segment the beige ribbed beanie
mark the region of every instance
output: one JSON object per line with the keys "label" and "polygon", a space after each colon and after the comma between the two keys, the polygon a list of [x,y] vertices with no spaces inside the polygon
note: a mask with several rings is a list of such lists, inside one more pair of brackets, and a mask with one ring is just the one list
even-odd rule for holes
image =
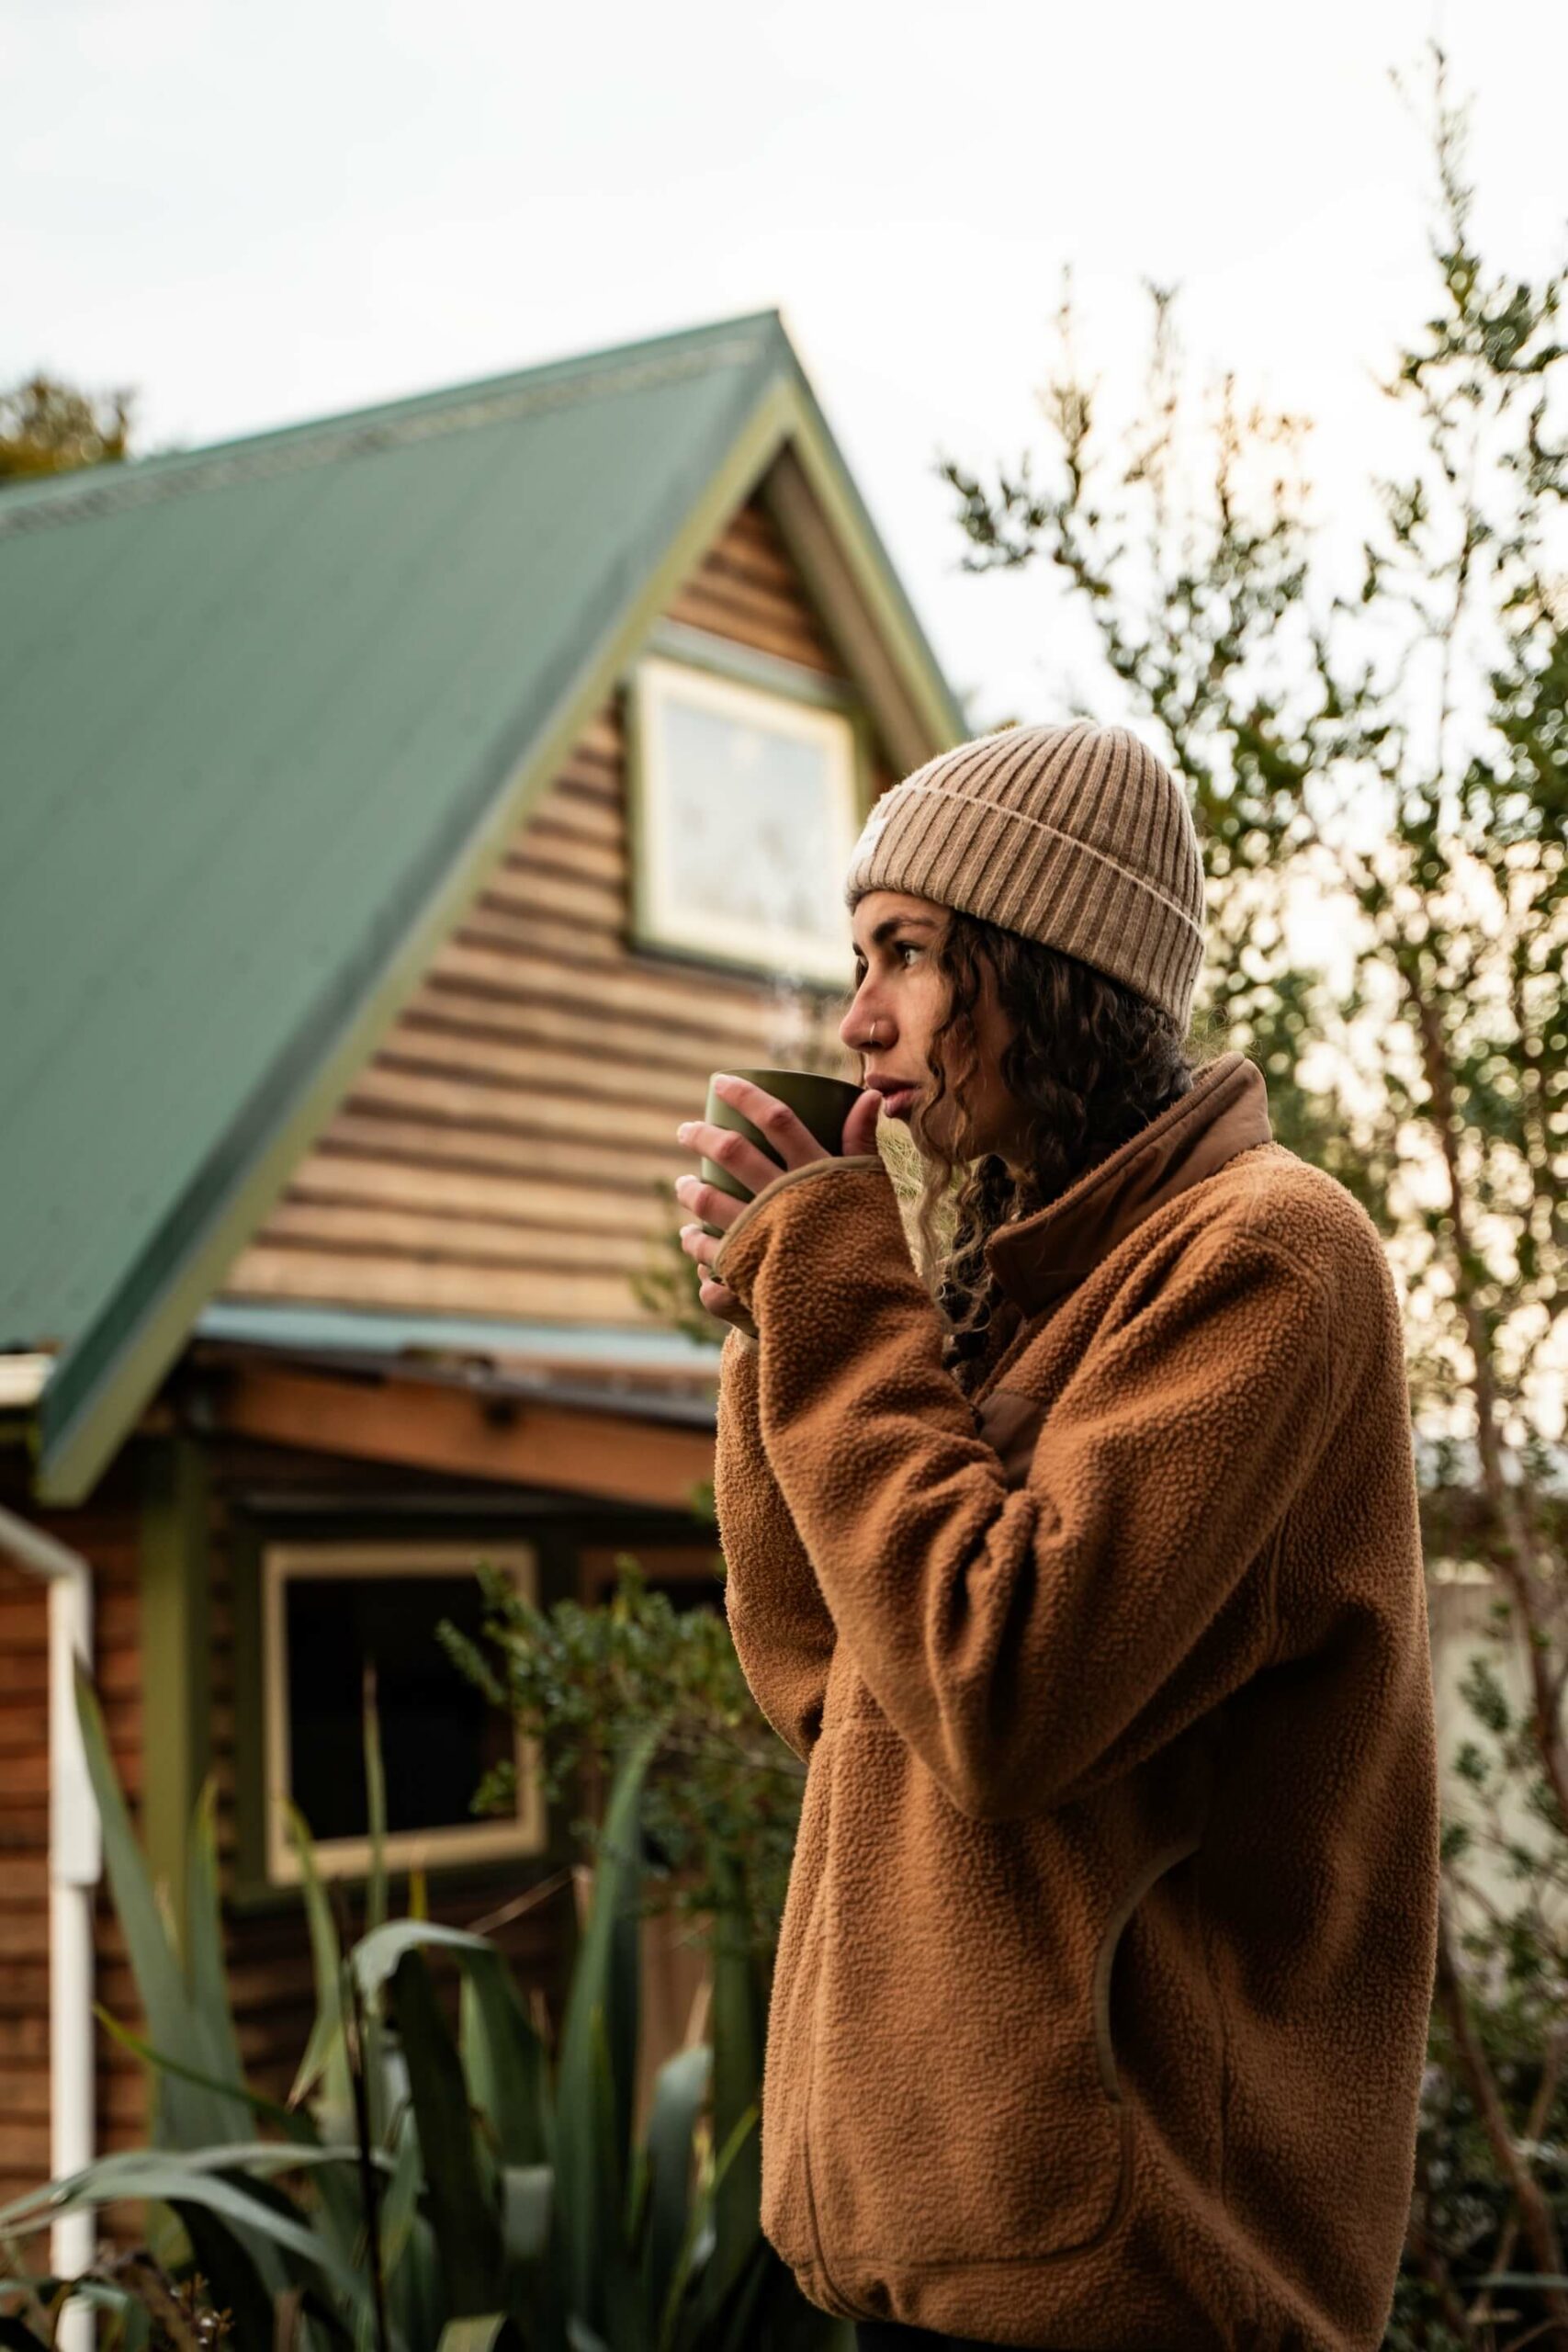
{"label": "beige ribbed beanie", "polygon": [[885,794],[869,814],[851,860],[843,895],[850,907],[871,889],[900,889],[964,911],[1064,951],[1137,990],[1170,1012],[1185,1036],[1204,945],[1204,877],[1197,835],[1183,790],[1166,765],[1129,729],[1081,721],[1003,729],[941,753]]}

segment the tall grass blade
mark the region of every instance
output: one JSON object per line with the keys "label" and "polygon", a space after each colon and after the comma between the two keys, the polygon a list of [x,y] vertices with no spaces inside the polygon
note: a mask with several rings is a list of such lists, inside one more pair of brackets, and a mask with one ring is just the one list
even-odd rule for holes
{"label": "tall grass blade", "polygon": [[460,2063],[421,1954],[409,1949],[399,1961],[391,1981],[392,2010],[406,2065],[423,2162],[429,2216],[434,2232],[451,2317],[478,2316],[497,2308],[504,2262],[498,2217],[491,2200],[492,2186],[481,2166]]}

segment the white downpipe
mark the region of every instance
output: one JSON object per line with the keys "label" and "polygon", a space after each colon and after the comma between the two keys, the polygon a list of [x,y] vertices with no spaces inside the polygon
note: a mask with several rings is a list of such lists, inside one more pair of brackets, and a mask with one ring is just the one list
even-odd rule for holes
{"label": "white downpipe", "polygon": [[[92,1665],[92,1577],[87,1561],[40,1530],[0,1507],[0,1549],[25,1570],[48,1581],[49,1680],[49,1773],[51,2173],[55,2179],[85,2168],[95,2154],[94,1971],[93,1893],[101,1873],[101,1825],[86,1764],[75,1704],[73,1662]],[[51,2265],[57,2278],[76,2277],[92,2262],[95,2242],[94,2213],[85,2211],[59,2217],[51,2227]],[[93,2307],[80,2301],[66,2305],[57,2338],[62,2352],[91,2352],[95,2334]]]}

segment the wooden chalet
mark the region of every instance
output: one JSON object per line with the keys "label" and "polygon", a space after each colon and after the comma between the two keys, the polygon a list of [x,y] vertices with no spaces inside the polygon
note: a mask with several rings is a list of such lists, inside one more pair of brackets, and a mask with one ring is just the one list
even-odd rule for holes
{"label": "wooden chalet", "polygon": [[[851,978],[840,875],[872,797],[966,729],[775,314],[770,311],[304,424],[9,489],[0,501],[0,2200],[145,2128],[141,2075],[91,2020],[90,2001],[131,2018],[135,1996],[99,1868],[68,1698],[72,1649],[88,1653],[141,1830],[178,1911],[185,1825],[208,1771],[218,1779],[229,1951],[244,2059],[263,2088],[287,2086],[312,2010],[310,1962],[281,1800],[303,1806],[328,1871],[352,1886],[366,1859],[358,1713],[363,1660],[378,1662],[396,1863],[423,1865],[440,1917],[492,1919],[525,1980],[557,1999],[575,1925],[569,1842],[524,1757],[516,1816],[475,1822],[467,1801],[498,1731],[434,1645],[433,1624],[470,1606],[477,1555],[502,1561],[537,1600],[604,1595],[623,1548],[683,1605],[721,1606],[713,1537],[692,1501],[710,1472],[717,1345],[644,1300],[642,1277],[679,1264],[672,1180],[694,1163],[674,1136],[716,1067],[774,1062],[854,1073],[836,1035]],[[656,1977],[647,2067],[683,2038],[677,1972]]]}

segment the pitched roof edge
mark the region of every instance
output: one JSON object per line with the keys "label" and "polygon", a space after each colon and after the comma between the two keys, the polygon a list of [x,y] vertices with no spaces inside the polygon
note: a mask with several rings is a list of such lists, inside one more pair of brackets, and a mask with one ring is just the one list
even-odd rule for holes
{"label": "pitched roof edge", "polygon": [[186,491],[332,460],[352,449],[389,445],[434,431],[459,429],[565,401],[588,398],[658,379],[699,372],[767,353],[793,356],[777,310],[766,310],[480,379],[206,444],[69,471],[0,490],[0,535],[60,524]]}
{"label": "pitched roof edge", "polygon": [[796,392],[778,365],[781,338],[767,337],[738,389],[723,457],[672,484],[660,529],[662,545],[641,569],[612,575],[620,601],[584,630],[587,646],[570,674],[544,681],[536,698],[544,707],[520,711],[511,737],[455,801],[451,820],[427,868],[406,883],[407,911],[387,927],[396,944],[372,969],[368,954],[339,973],[310,1022],[300,1025],[189,1185],[171,1207],[98,1317],[62,1351],[38,1405],[37,1500],[68,1505],[82,1501],[174,1359],[223,1272],[280,1193],[290,1170],[331,1115],[344,1087],[418,982],[431,954],[473,896],[632,654],[637,643],[728,514],[772,459],[798,412]]}
{"label": "pitched roof edge", "polygon": [[739,379],[722,458],[673,481],[646,563],[612,578],[619,600],[584,628],[586,648],[570,673],[547,679],[455,804],[447,828],[424,868],[406,883],[389,956],[348,966],[273,1065],[226,1136],[171,1210],[100,1316],[61,1356],[39,1400],[36,1497],[44,1503],[82,1501],[179,1351],[229,1263],[269,1209],[349,1081],[417,983],[432,953],[468,903],[708,540],[787,445],[799,451],[841,553],[894,643],[894,659],[933,740],[923,756],[963,736],[964,718],[845,464],[777,313],[769,311]]}
{"label": "pitched roof edge", "polygon": [[935,738],[922,757],[963,741],[970,725],[948,682],[930,638],[853,477],[824,411],[781,319],[778,333],[785,365],[802,400],[810,428],[802,438],[802,451],[816,491],[858,578],[919,681],[923,720]]}

